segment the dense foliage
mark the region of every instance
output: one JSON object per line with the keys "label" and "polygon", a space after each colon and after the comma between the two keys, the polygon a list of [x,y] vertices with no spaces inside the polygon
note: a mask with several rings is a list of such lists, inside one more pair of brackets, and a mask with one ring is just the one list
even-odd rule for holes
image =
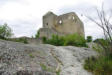
{"label": "dense foliage", "polygon": [[110,48],[111,48],[111,47],[108,40],[106,39],[101,38],[99,39],[94,40],[95,44],[95,46],[93,46],[93,49],[100,54],[98,55],[100,56],[95,57],[91,57],[85,60],[84,68],[89,71],[90,71],[95,75],[112,75],[112,54],[111,50],[107,49]]}
{"label": "dense foliage", "polygon": [[27,38],[10,38],[6,40],[17,42],[19,42],[23,43],[28,44],[28,42]]}
{"label": "dense foliage", "polygon": [[[107,56],[109,55],[112,55],[112,49],[111,51],[112,48],[111,43],[110,45],[109,40],[101,38],[99,39],[94,40],[94,41],[97,45],[95,49],[95,50],[101,48],[99,49],[103,51],[99,54]],[[97,48],[97,46],[98,46],[98,47]]]}
{"label": "dense foliage", "polygon": [[57,36],[59,35],[52,35],[52,38],[50,39],[45,38],[47,37],[43,37],[43,42],[47,44],[50,44],[58,46],[63,46],[64,44],[64,38],[62,37]]}
{"label": "dense foliage", "polygon": [[98,18],[99,19],[97,19],[93,17],[88,17],[89,21],[90,20],[100,27],[103,31],[104,39],[96,39],[94,42],[98,45],[94,46],[94,48],[97,52],[98,50],[99,55],[98,57],[92,58],[92,57],[88,59],[85,61],[85,65],[84,66],[86,70],[87,68],[87,70],[92,72],[96,75],[112,75],[112,23],[110,17],[111,15],[112,17],[112,13],[111,10],[108,10],[108,12],[104,10],[103,6],[103,4],[101,9],[96,9],[96,15],[97,16],[93,15]]}
{"label": "dense foliage", "polygon": [[77,34],[72,34],[74,35],[68,35],[64,37],[65,40],[64,45],[69,45],[81,47],[86,47],[87,45],[86,44],[86,40],[84,39],[85,38]]}
{"label": "dense foliage", "polygon": [[35,33],[35,38],[39,38],[40,32],[38,30],[36,34]]}
{"label": "dense foliage", "polygon": [[6,24],[2,25],[0,27],[0,39],[11,41],[19,42],[27,44],[28,42],[26,38],[11,38],[11,37],[13,34],[11,28]]}
{"label": "dense foliage", "polygon": [[3,39],[10,38],[12,35],[12,31],[10,27],[6,24],[2,25],[0,25],[0,38]]}
{"label": "dense foliage", "polygon": [[92,42],[92,36],[87,36],[87,42]]}
{"label": "dense foliage", "polygon": [[90,71],[95,75],[112,75],[112,56],[101,56],[97,58],[93,57],[86,59],[85,63],[86,63],[84,66],[84,68],[88,70],[89,71]]}
{"label": "dense foliage", "polygon": [[43,37],[43,42],[47,44],[50,44],[58,46],[68,46],[68,45],[82,47],[86,47],[87,46],[86,43],[86,39],[85,41],[84,37],[81,36],[76,34],[71,34],[73,35],[69,35],[63,36],[53,35],[51,39],[46,39],[48,38]]}

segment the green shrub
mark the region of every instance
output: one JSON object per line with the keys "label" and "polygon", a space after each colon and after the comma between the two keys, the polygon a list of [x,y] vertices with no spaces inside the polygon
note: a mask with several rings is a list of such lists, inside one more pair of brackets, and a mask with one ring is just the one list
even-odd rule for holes
{"label": "green shrub", "polygon": [[93,42],[97,43],[102,42],[106,41],[102,38],[98,38],[100,39],[95,39]]}
{"label": "green shrub", "polygon": [[84,68],[89,71],[91,72],[95,75],[112,75],[112,54],[110,53],[112,53],[108,48],[110,47],[109,42],[108,40],[102,39],[97,39],[93,41],[96,43],[94,47],[93,45],[93,49],[99,53],[99,56],[97,57],[91,57],[85,60]]}
{"label": "green shrub", "polygon": [[87,36],[87,42],[92,42],[92,36]]}
{"label": "green shrub", "polygon": [[110,45],[108,43],[109,41],[102,38],[101,39],[97,39],[93,41],[96,43],[104,46],[106,46]]}
{"label": "green shrub", "polygon": [[72,34],[74,35],[68,35],[64,37],[65,41],[64,44],[65,46],[69,45],[81,47],[87,47],[86,42],[86,40],[84,39],[85,38],[77,34]]}
{"label": "green shrub", "polygon": [[60,68],[57,72],[56,70],[56,75],[60,75],[61,70]]}
{"label": "green shrub", "polygon": [[107,55],[105,56],[110,55],[112,55],[111,45],[108,40],[106,40],[102,38],[101,39],[97,39],[93,41],[99,45],[100,46],[95,48],[98,49],[100,48],[102,50],[102,54]]}
{"label": "green shrub", "polygon": [[46,43],[47,39],[46,37],[42,37],[43,44],[44,43]]}
{"label": "green shrub", "polygon": [[64,41],[63,37],[59,37],[58,35],[52,35],[52,38],[50,39],[46,39],[46,41],[44,37],[44,39],[45,43],[54,45],[59,46],[63,46],[64,45]]}
{"label": "green shrub", "polygon": [[71,34],[73,35],[69,35],[63,36],[53,35],[51,39],[46,39],[44,36],[43,41],[43,42],[47,44],[50,44],[58,46],[68,46],[68,45],[82,47],[87,47],[86,43],[86,39],[85,41],[84,37],[81,36],[76,34]]}
{"label": "green shrub", "polygon": [[28,44],[28,42],[26,38],[7,38],[9,39],[5,39],[9,41],[19,42],[23,43]]}
{"label": "green shrub", "polygon": [[47,70],[47,66],[45,64],[41,63],[40,64],[41,68],[45,71]]}
{"label": "green shrub", "polygon": [[19,42],[21,42],[27,44],[28,42],[26,38],[20,38],[16,41]]}
{"label": "green shrub", "polygon": [[32,58],[36,57],[31,53],[28,55]]}
{"label": "green shrub", "polygon": [[28,42],[26,38],[19,38],[14,41],[19,42],[23,43],[28,44]]}
{"label": "green shrub", "polygon": [[0,27],[0,39],[5,39],[6,41],[6,39],[11,37],[12,35],[12,31],[10,27],[6,24],[2,25]]}
{"label": "green shrub", "polygon": [[91,72],[95,75],[112,75],[112,56],[101,56],[99,57],[95,58],[97,57],[92,57],[85,60],[84,68],[87,70]]}
{"label": "green shrub", "polygon": [[100,54],[102,54],[104,50],[103,49],[99,44],[96,44],[92,46],[92,49],[99,53]]}
{"label": "green shrub", "polygon": [[38,30],[35,36],[35,38],[39,38],[40,34],[40,32]]}

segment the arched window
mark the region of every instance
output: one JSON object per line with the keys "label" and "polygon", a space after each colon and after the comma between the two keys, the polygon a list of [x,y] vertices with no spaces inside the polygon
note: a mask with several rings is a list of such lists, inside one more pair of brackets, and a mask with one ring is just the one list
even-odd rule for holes
{"label": "arched window", "polygon": [[73,15],[72,19],[76,22],[77,22],[77,17],[76,19]]}
{"label": "arched window", "polygon": [[75,18],[73,15],[72,19],[74,20]]}
{"label": "arched window", "polygon": [[48,25],[48,23],[45,24]]}
{"label": "arched window", "polygon": [[62,24],[62,20],[59,20],[59,24]]}

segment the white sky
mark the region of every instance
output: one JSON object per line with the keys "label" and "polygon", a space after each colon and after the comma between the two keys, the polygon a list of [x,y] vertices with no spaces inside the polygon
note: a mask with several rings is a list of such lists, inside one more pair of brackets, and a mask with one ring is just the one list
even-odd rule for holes
{"label": "white sky", "polygon": [[94,11],[93,8],[96,7],[100,7],[103,2],[104,2],[106,6],[107,4],[109,8],[110,7],[112,3],[112,0],[0,0],[0,24],[2,24],[6,23],[12,28],[13,32],[17,37],[24,36],[30,36],[35,35],[36,31],[41,27],[42,27],[42,16],[49,11],[51,11],[58,15],[65,13],[72,12],[76,12],[81,19],[84,23],[86,36],[90,35],[94,37],[94,38],[103,36],[101,34],[101,30],[95,25],[89,21],[83,16],[80,15],[83,14],[92,15],[93,11]]}

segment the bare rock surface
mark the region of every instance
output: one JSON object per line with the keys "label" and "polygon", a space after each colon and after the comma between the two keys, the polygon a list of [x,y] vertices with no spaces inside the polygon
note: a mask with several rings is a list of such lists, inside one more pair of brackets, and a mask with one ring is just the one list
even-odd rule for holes
{"label": "bare rock surface", "polygon": [[96,55],[96,52],[88,48],[81,47],[67,46],[54,46],[46,44],[34,45],[28,44],[24,44],[15,42],[0,40],[0,75],[57,75],[57,73],[60,73],[60,75],[92,75],[92,74],[83,69],[84,58],[85,60],[88,57]]}

